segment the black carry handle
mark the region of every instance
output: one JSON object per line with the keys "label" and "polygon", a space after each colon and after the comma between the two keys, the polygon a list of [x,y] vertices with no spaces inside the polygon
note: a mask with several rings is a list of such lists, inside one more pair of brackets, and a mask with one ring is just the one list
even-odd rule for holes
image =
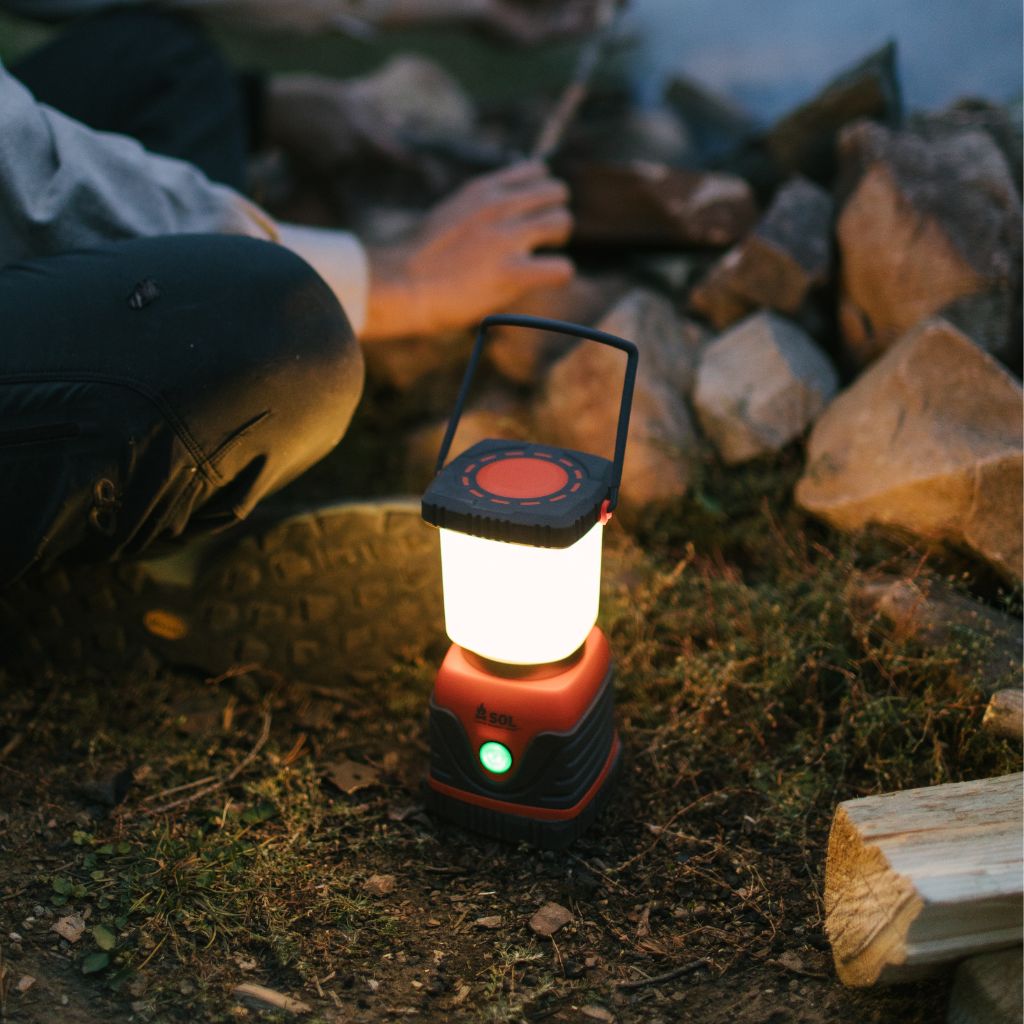
{"label": "black carry handle", "polygon": [[560,333],[604,344],[626,353],[627,361],[617,427],[608,512],[613,511],[617,504],[628,431],[629,420],[638,361],[638,349],[634,343],[603,331],[559,320],[522,315],[498,314],[487,317],[481,322],[450,421],[441,445],[434,474],[442,470],[458,425],[481,356],[487,330],[495,326],[523,327]]}

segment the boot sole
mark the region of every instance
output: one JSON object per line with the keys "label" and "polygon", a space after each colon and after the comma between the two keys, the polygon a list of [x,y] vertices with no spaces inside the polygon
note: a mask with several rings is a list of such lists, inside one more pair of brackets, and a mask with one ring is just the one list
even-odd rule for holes
{"label": "boot sole", "polygon": [[47,661],[57,666],[92,664],[102,668],[129,663],[134,648],[146,646],[171,664],[194,667],[211,676],[253,664],[293,680],[326,685],[352,680],[369,681],[391,671],[397,663],[413,661],[444,640],[438,533],[422,522],[418,500],[349,503],[298,513],[263,527],[257,524],[234,531],[201,556],[190,583],[162,581],[160,563],[132,563],[115,566],[58,568],[31,582],[16,585],[3,595],[4,609],[18,621],[21,639],[32,662]]}

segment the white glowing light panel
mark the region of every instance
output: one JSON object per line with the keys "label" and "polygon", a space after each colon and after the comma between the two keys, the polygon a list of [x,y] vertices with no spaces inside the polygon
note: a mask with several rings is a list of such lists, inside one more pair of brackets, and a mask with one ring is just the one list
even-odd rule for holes
{"label": "white glowing light panel", "polygon": [[501,542],[441,528],[440,537],[446,630],[453,642],[484,657],[509,664],[544,664],[559,661],[580,648],[596,621],[599,604],[603,524],[597,523],[585,536],[568,548],[556,549]]}

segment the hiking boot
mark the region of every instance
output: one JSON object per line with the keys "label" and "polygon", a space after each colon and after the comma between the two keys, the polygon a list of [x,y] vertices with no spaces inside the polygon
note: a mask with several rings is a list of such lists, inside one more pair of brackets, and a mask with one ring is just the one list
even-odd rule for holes
{"label": "hiking boot", "polygon": [[328,685],[376,678],[400,662],[422,657],[428,648],[444,642],[438,534],[422,521],[418,499],[342,503],[277,517],[266,513],[228,532],[188,543],[170,557],[102,566],[61,566],[0,591],[0,614],[21,633],[15,642],[35,665],[44,662],[68,668],[90,664],[103,668],[124,667],[143,646],[155,651],[169,664],[193,667],[212,677],[242,666],[259,666],[291,680]]}

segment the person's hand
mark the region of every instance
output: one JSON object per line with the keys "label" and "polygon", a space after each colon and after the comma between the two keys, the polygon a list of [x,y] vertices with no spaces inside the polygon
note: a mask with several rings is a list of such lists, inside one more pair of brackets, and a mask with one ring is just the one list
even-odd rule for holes
{"label": "person's hand", "polygon": [[390,123],[385,112],[375,105],[368,104],[360,93],[357,84],[315,74],[279,74],[268,80],[264,125],[265,140],[269,145],[279,146],[312,170],[326,173],[361,156],[382,156],[402,162],[409,157],[400,143],[396,125]]}
{"label": "person's hand", "polygon": [[429,333],[469,326],[486,315],[504,309],[529,290],[565,284],[574,274],[573,264],[563,255],[537,253],[538,249],[563,245],[570,235],[572,223],[567,207],[568,191],[563,183],[551,177],[543,163],[525,162],[474,179],[431,210],[415,236],[401,244],[369,249],[370,281],[367,321],[361,337],[367,341]]}

